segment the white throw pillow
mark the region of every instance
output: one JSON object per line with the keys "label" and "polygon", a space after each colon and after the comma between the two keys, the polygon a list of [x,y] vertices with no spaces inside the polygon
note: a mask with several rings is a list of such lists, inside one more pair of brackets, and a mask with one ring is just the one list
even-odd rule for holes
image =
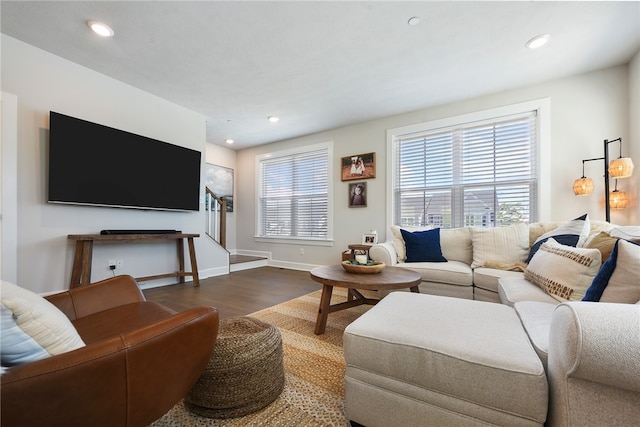
{"label": "white throw pillow", "polygon": [[1,334],[0,341],[2,366],[13,366],[34,361],[80,348],[85,345],[81,338],[69,320],[58,308],[42,297],[32,292],[8,282],[2,281],[1,286]]}
{"label": "white throw pillow", "polygon": [[598,249],[578,248],[560,244],[550,237],[540,247],[528,265],[524,275],[526,280],[537,285],[559,301],[580,301],[591,284],[601,265],[601,253]]}
{"label": "white throw pillow", "polygon": [[601,296],[600,302],[631,303],[640,299],[640,246],[621,239],[618,243],[617,258],[615,265],[615,269],[609,279],[608,283]]}
{"label": "white throw pillow", "polygon": [[475,227],[471,228],[471,233],[473,249],[473,262],[470,267],[475,268],[483,266],[486,262],[493,261],[509,264],[524,261],[528,255],[529,243],[529,229],[526,224],[520,223],[502,227]]}

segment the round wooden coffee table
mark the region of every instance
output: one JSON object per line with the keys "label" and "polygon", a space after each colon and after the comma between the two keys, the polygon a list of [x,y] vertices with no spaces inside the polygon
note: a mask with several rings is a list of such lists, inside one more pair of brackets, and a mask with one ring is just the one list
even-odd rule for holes
{"label": "round wooden coffee table", "polygon": [[[421,276],[414,271],[401,268],[387,267],[382,272],[374,274],[360,274],[347,272],[341,265],[319,266],[311,270],[310,275],[313,280],[323,284],[322,294],[314,334],[319,335],[324,333],[329,313],[365,304],[374,305],[380,300],[366,297],[357,290],[387,290],[408,288],[413,292],[419,292],[418,286],[421,281]],[[346,302],[330,305],[331,298],[334,286],[348,288],[348,296]]]}

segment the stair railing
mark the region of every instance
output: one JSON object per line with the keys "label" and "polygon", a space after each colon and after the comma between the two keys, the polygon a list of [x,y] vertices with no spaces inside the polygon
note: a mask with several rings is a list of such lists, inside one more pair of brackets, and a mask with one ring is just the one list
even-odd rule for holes
{"label": "stair railing", "polygon": [[226,249],[226,216],[227,206],[225,197],[219,197],[212,191],[206,187],[205,207],[206,213],[206,234],[219,243],[222,247]]}

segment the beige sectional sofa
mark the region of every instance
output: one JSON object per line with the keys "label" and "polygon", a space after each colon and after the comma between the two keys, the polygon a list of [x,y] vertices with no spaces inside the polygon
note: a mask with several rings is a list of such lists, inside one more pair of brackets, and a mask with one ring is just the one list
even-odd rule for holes
{"label": "beige sectional sofa", "polygon": [[[565,301],[556,294],[555,282],[545,281],[546,269],[553,277],[554,259],[544,258],[556,250],[552,242],[538,249],[544,252],[530,260],[525,273],[471,266],[483,260],[473,254],[473,244],[488,243],[459,229],[449,234],[441,229],[442,252],[448,263],[404,263],[393,257],[394,243],[386,242],[372,248],[374,260],[389,255],[389,265],[423,271],[421,291],[435,295],[393,292],[346,328],[344,337],[345,373],[345,410],[349,419],[367,427],[395,425],[414,426],[466,426],[489,425],[518,426],[567,426],[636,425],[640,415],[640,247],[624,242],[625,256],[617,249],[615,269],[599,302]],[[531,243],[560,224],[536,224],[528,227]],[[606,223],[591,223],[588,228],[591,239],[579,241],[583,246],[602,231],[614,228]],[[578,248],[574,254],[585,269],[589,260]],[[457,250],[467,253],[457,259],[452,256]],[[576,276],[580,275],[567,268],[560,272]],[[469,301],[472,297],[499,302]],[[601,255],[585,248],[595,260]],[[615,277],[615,287],[625,292],[611,291]],[[572,297],[582,298],[583,293],[577,292]],[[447,239],[455,235],[461,242]],[[501,239],[488,239],[500,245]],[[451,276],[444,274],[449,267]]]}
{"label": "beige sectional sofa", "polygon": [[[494,302],[500,302],[498,291],[499,278],[508,277],[522,277],[522,265],[518,265],[514,258],[524,262],[531,246],[540,236],[565,224],[565,222],[550,222],[506,227],[504,232],[513,236],[502,236],[505,241],[513,245],[500,248],[488,248],[483,243],[486,228],[469,227],[440,230],[440,242],[442,254],[448,262],[406,262],[406,252],[399,227],[391,226],[391,238],[370,248],[369,253],[373,260],[383,262],[388,266],[411,269],[421,274],[423,280],[419,288],[422,293]],[[602,232],[612,230],[615,225],[602,221],[591,221],[587,238]],[[417,228],[413,227],[402,227],[410,231],[430,230],[430,227]],[[500,255],[500,251],[510,259],[488,259],[496,255]],[[484,266],[500,264],[503,269]],[[526,241],[522,241],[523,234]]]}

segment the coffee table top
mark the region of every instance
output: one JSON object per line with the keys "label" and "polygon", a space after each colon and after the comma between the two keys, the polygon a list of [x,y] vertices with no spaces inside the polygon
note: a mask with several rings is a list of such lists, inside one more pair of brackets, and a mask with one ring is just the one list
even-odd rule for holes
{"label": "coffee table top", "polygon": [[371,274],[361,274],[348,272],[340,265],[330,265],[317,267],[311,270],[310,275],[313,280],[326,285],[365,290],[383,290],[409,288],[418,285],[421,281],[421,276],[416,272],[406,269],[394,267],[387,267],[379,273]]}

